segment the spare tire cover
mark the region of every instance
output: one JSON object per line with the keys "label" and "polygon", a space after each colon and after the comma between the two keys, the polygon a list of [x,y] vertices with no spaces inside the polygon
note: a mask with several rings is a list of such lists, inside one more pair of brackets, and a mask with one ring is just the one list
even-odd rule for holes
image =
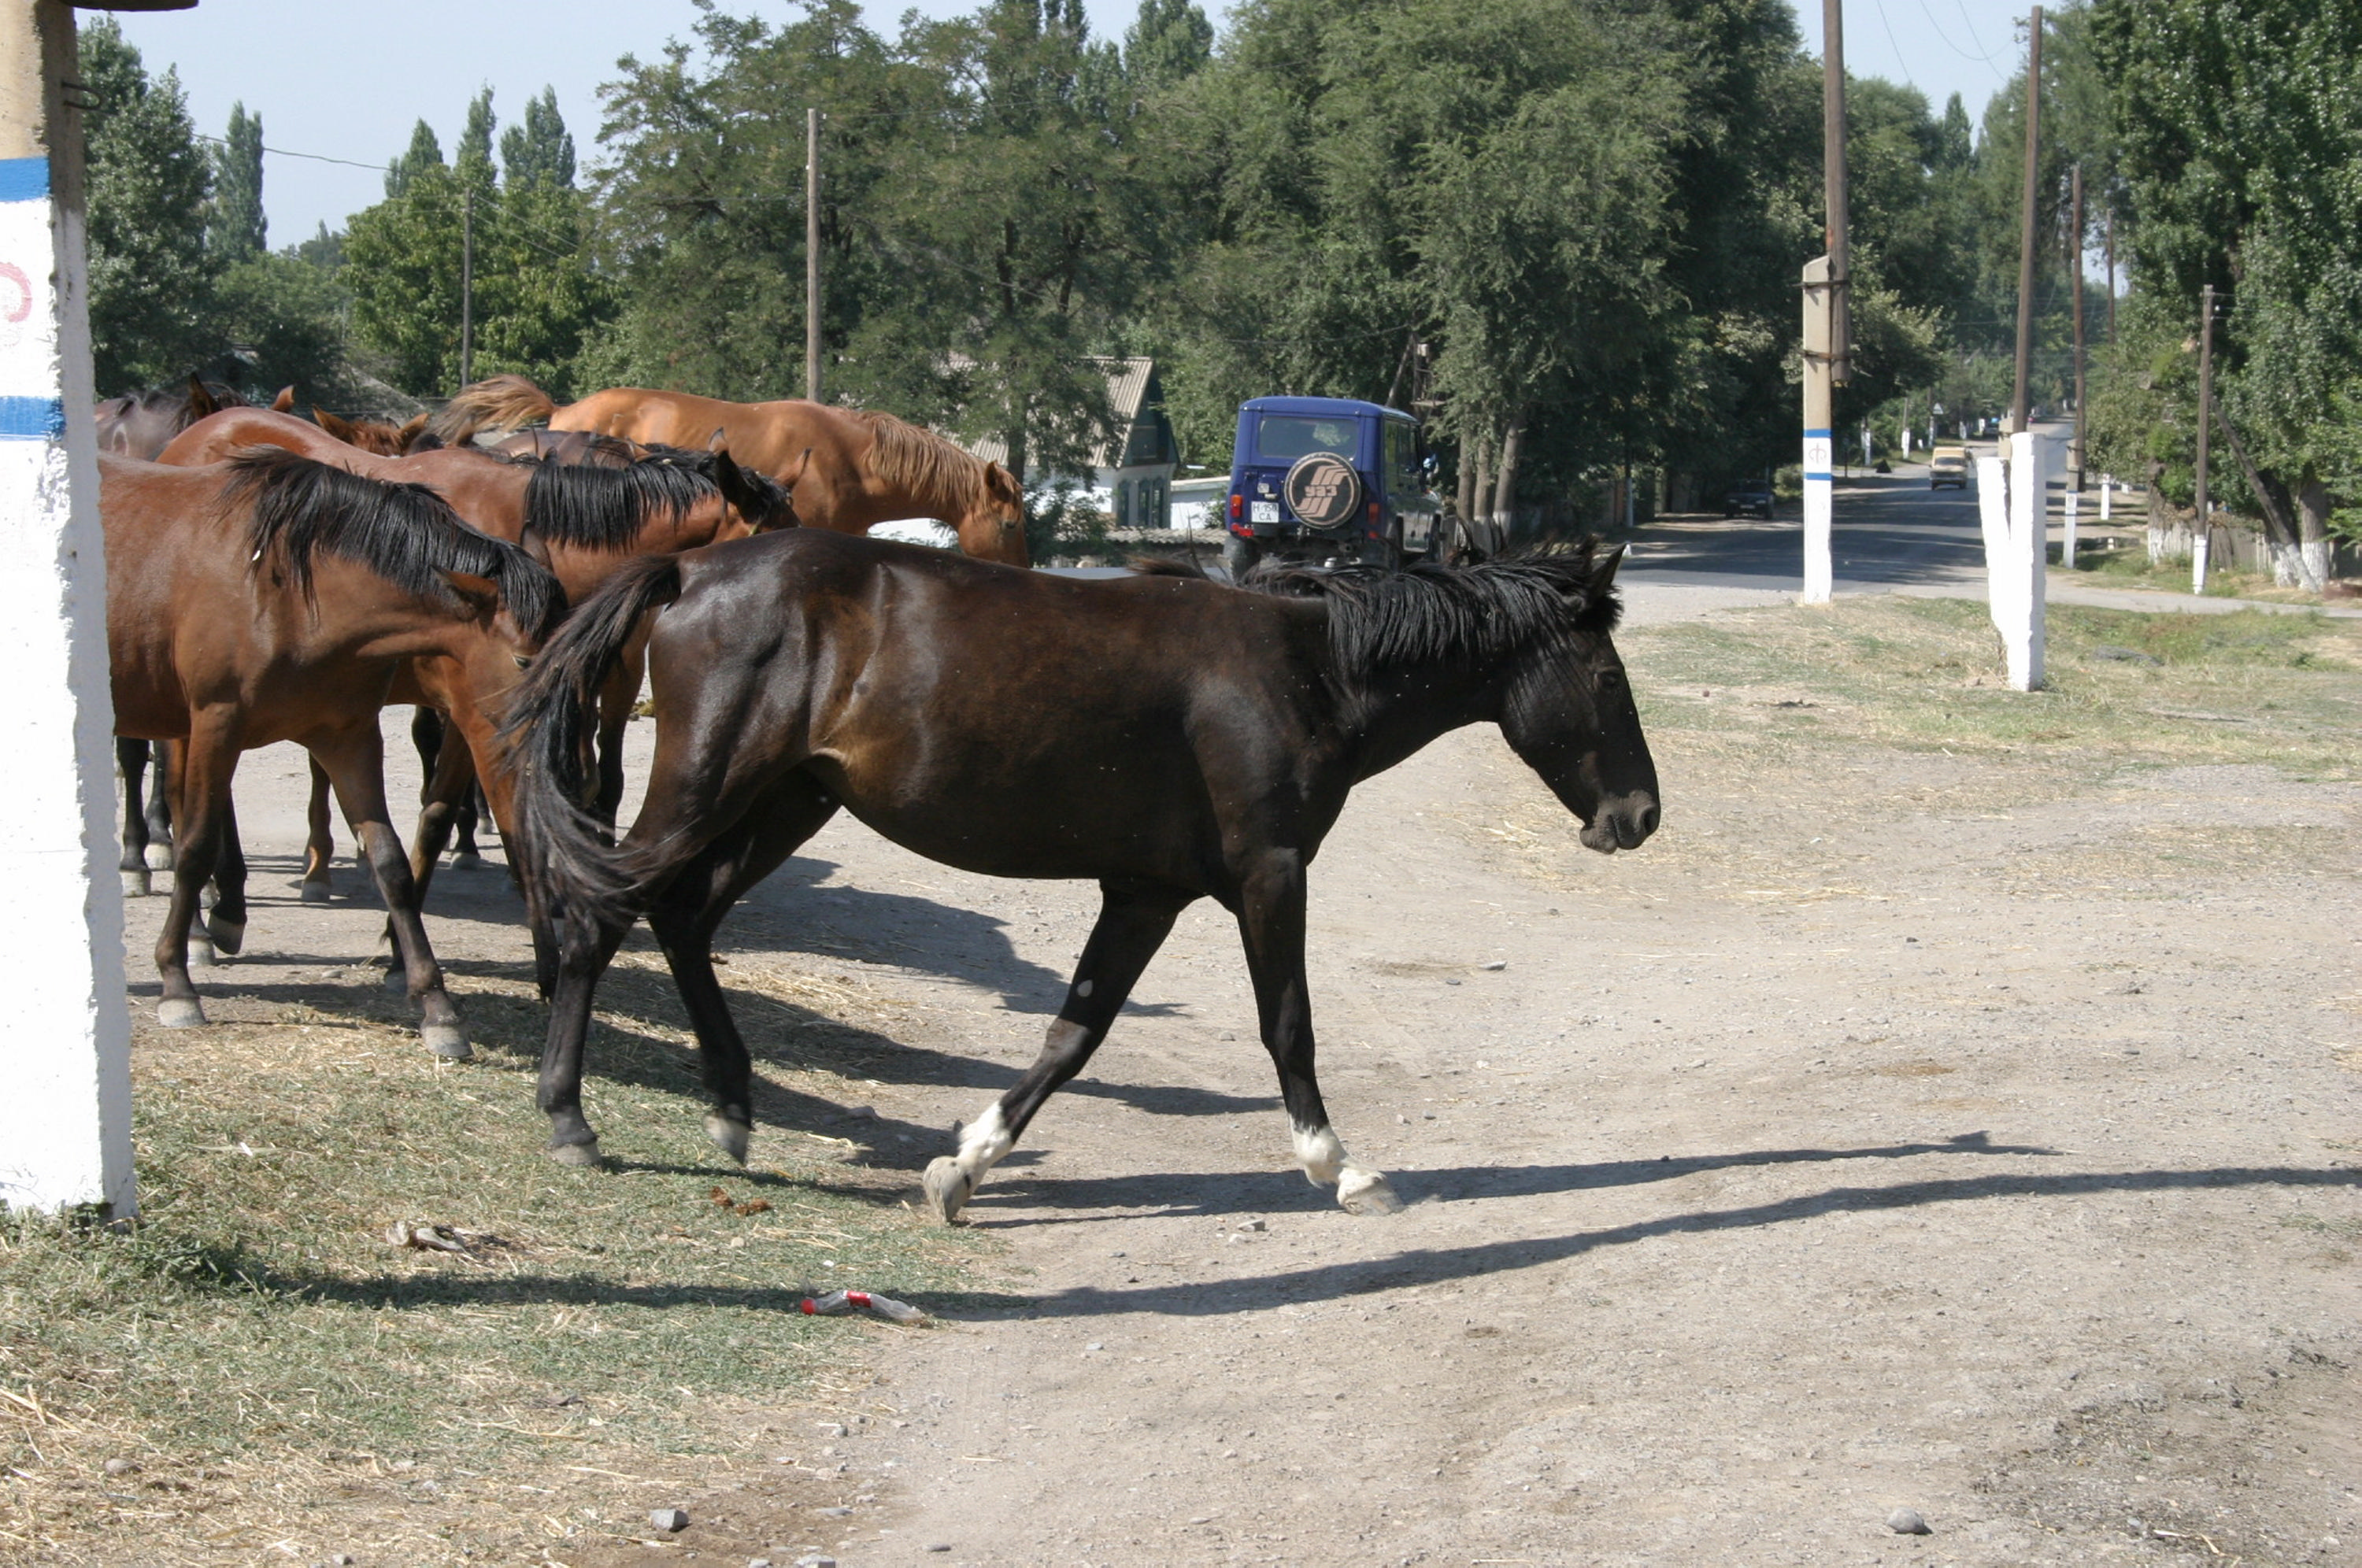
{"label": "spare tire cover", "polygon": [[1351,522],[1362,508],[1363,490],[1360,477],[1347,458],[1331,452],[1314,452],[1302,457],[1289,469],[1284,482],[1284,494],[1292,513],[1308,526],[1324,530],[1341,527]]}

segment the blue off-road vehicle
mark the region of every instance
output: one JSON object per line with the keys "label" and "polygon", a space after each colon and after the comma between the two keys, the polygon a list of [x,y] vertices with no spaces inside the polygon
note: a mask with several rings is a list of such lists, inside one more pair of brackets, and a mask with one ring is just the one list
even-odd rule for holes
{"label": "blue off-road vehicle", "polygon": [[1408,558],[1445,553],[1451,547],[1451,527],[1433,491],[1417,421],[1406,413],[1371,403],[1330,398],[1273,396],[1250,400],[1240,408],[1226,516],[1225,562],[1234,578],[1265,558],[1395,566]]}

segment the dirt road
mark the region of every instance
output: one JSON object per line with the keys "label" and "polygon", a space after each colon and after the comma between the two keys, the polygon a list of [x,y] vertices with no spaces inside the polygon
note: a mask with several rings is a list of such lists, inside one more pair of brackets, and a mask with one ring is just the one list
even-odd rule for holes
{"label": "dirt road", "polygon": [[[2112,771],[1854,750],[1717,761],[1669,729],[1658,743],[1667,826],[1641,853],[1603,859],[1490,731],[1456,734],[1359,792],[1312,877],[1311,972],[1330,1110],[1353,1153],[1390,1172],[1410,1208],[1386,1220],[1349,1218],[1296,1175],[1232,927],[1210,907],[1186,915],[1088,1076],[1055,1099],[968,1213],[1009,1244],[999,1311],[873,1341],[874,1387],[811,1419],[844,1422],[828,1513],[718,1489],[667,1544],[568,1562],[1069,1563],[2362,1563],[2361,1062],[2356,785],[2302,782],[2257,767]],[[877,1061],[855,1159],[912,1173],[1029,1060],[1095,910],[1087,888],[988,882],[914,859],[839,818],[724,928],[738,961],[809,965],[901,1000],[919,1023]],[[508,895],[487,872],[437,889],[445,952],[515,954]],[[367,908],[258,910],[256,945],[328,955],[366,944]],[[253,840],[289,838],[292,767],[269,755],[240,798]],[[1772,729],[1795,697],[1705,690]],[[1672,706],[1637,633],[1630,656],[1646,712]],[[1641,592],[1635,619],[1689,613],[1696,595]],[[135,908],[134,955],[152,937],[151,900]],[[1923,1515],[1930,1535],[1890,1530],[1896,1507]]]}

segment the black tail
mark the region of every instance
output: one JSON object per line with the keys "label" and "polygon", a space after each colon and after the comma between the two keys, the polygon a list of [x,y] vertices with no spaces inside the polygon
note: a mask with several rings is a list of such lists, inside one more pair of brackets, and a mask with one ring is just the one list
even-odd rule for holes
{"label": "black tail", "polygon": [[610,843],[603,824],[587,807],[596,787],[592,757],[598,690],[645,615],[677,600],[683,587],[677,558],[658,555],[632,561],[579,608],[541,652],[511,696],[503,731],[515,777],[517,850],[521,878],[532,911],[568,935],[585,938],[605,924],[627,923],[639,913],[637,879],[626,854]]}

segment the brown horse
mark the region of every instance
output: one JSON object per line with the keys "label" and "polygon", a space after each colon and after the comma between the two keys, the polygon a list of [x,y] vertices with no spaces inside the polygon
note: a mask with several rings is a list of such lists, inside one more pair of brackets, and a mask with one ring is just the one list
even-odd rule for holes
{"label": "brown horse", "polygon": [[[94,410],[100,452],[151,461],[173,437],[197,421],[224,409],[248,406],[247,400],[233,388],[204,381],[192,373],[185,387],[153,389],[100,402]],[[282,413],[292,407],[292,386],[281,390],[270,406]]]}
{"label": "brown horse", "polygon": [[[174,789],[178,836],[172,903],[155,953],[161,983],[159,1021],[176,1028],[206,1021],[187,969],[189,938],[201,889],[215,867],[238,754],[286,739],[304,745],[327,774],[386,901],[410,998],[421,1007],[424,1038],[439,1055],[465,1057],[469,1048],[425,936],[413,876],[386,805],[378,715],[399,673],[415,662],[434,665],[472,746],[491,757],[493,732],[482,714],[566,613],[557,580],[518,547],[477,534],[425,486],[383,483],[271,448],[211,467],[172,467],[103,458],[100,502],[106,546],[108,627],[116,731],[127,736],[182,743]],[[246,921],[242,890],[225,889],[213,912],[215,942],[235,952]],[[495,799],[505,808],[504,775],[493,774]]]}
{"label": "brown horse", "polygon": [[[1234,912],[1303,1170],[1352,1211],[1397,1207],[1385,1176],[1349,1159],[1321,1106],[1305,968],[1307,869],[1353,787],[1457,726],[1490,721],[1584,825],[1580,841],[1605,854],[1639,845],[1659,824],[1658,780],[1613,641],[1616,560],[1581,551],[1458,568],[1272,571],[1241,589],[1167,575],[1086,581],[1010,570],[922,548],[806,531],[634,564],[576,613],[516,689],[508,726],[520,757],[515,841],[554,1001],[539,1088],[557,1158],[574,1165],[599,1158],[579,1096],[584,1041],[597,980],[637,914],[646,912],[693,1023],[712,1105],[708,1134],[743,1160],[751,1129],[751,1065],[711,965],[711,939],[729,907],[842,809],[911,851],[987,876],[1095,879],[1104,908],[1037,1063],[926,1172],[929,1204],[949,1221],[1054,1090],[1083,1068],[1182,909],[1209,896]],[[656,750],[642,812],[619,843],[583,808],[582,720],[607,667],[654,612],[647,659],[657,706]]]}
{"label": "brown horse", "polygon": [[[620,468],[514,459],[471,448],[434,449],[398,458],[365,454],[302,419],[247,408],[215,414],[183,432],[161,454],[166,463],[205,464],[254,446],[276,447],[376,479],[431,485],[469,525],[492,537],[524,545],[544,558],[572,602],[588,597],[633,555],[678,551],[796,523],[789,492],[765,477],[740,469],[727,451],[631,449]],[[479,777],[469,747],[446,745],[422,756],[429,774],[423,814],[413,843],[414,873],[423,891]],[[602,706],[601,766],[605,798],[619,802],[623,790],[621,736],[640,687],[637,657],[620,667]],[[327,899],[333,854],[325,776],[315,768],[303,895],[307,902]],[[421,669],[398,679],[390,700],[449,712],[446,693],[431,688],[432,671]],[[471,834],[462,840],[463,854],[474,850]]]}
{"label": "brown horse", "polygon": [[436,449],[444,444],[427,432],[429,415],[422,413],[399,425],[388,421],[343,418],[327,410],[315,406],[311,418],[328,435],[365,451],[382,456],[403,456],[416,451]]}
{"label": "brown horse", "polygon": [[802,400],[739,403],[675,392],[631,388],[609,389],[562,408],[529,380],[508,374],[461,389],[431,426],[449,445],[462,445],[480,430],[509,431],[545,419],[552,430],[592,432],[654,445],[695,446],[719,427],[738,460],[795,485],[798,512],[805,525],[858,535],[883,522],[933,517],[953,526],[966,555],[1026,567],[1022,488],[1002,465],[979,459],[942,436],[880,412],[839,408]]}

